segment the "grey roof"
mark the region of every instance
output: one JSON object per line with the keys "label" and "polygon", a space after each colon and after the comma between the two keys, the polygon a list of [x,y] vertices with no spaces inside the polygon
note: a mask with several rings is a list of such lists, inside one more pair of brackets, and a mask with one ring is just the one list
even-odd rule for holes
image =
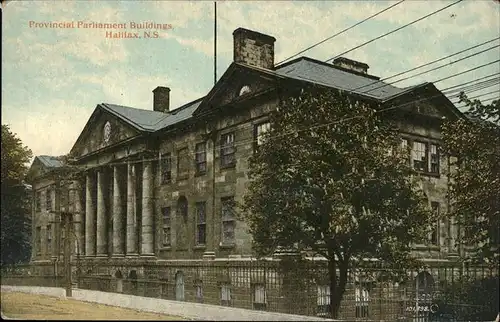
{"label": "grey roof", "polygon": [[107,103],[101,103],[100,106],[106,110],[142,131],[153,132],[190,118],[201,102],[202,98],[200,98],[167,113],[149,110],[140,109]]}
{"label": "grey roof", "polygon": [[47,167],[50,168],[60,167],[63,166],[63,162],[61,160],[57,159],[57,157],[45,155],[41,155],[39,156],[36,157]]}
{"label": "grey roof", "polygon": [[348,72],[322,62],[313,60],[305,57],[302,57],[295,62],[278,66],[275,72],[281,76],[287,77],[345,90],[356,93],[379,100],[386,100],[391,97],[401,94],[411,88],[399,88],[375,79]]}

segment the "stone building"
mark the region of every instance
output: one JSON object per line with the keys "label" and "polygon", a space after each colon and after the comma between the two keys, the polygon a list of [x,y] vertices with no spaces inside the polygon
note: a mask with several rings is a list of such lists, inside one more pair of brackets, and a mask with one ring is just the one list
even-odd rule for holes
{"label": "stone building", "polygon": [[[245,224],[236,218],[233,211],[235,202],[241,201],[247,181],[248,159],[260,143],[259,136],[270,128],[266,115],[274,109],[290,88],[300,88],[311,84],[344,90],[364,99],[385,106],[402,105],[391,114],[398,122],[405,145],[411,146],[410,163],[422,173],[422,184],[434,211],[447,212],[447,199],[449,159],[439,154],[440,135],[439,126],[443,117],[460,117],[460,111],[430,82],[401,89],[383,82],[378,77],[369,74],[367,64],[340,57],[331,64],[306,57],[300,57],[278,66],[274,63],[274,37],[238,27],[233,33],[234,60],[207,95],[174,109],[170,107],[169,87],[159,86],[153,90],[153,109],[146,110],[105,103],[98,104],[68,155],[67,166],[73,169],[73,175],[65,177],[58,206],[74,214],[75,253],[84,261],[110,263],[121,268],[120,274],[112,270],[106,273],[111,276],[126,276],[127,265],[134,265],[134,272],[140,275],[142,263],[165,263],[171,260],[191,260],[230,258],[243,260],[252,256],[251,237],[247,232]],[[59,233],[49,221],[48,209],[56,211],[55,169],[34,179],[34,246],[41,251],[33,254],[33,264],[46,262],[56,255],[58,247],[53,236]],[[444,220],[437,223],[428,243],[415,246],[415,255],[437,261],[447,260],[459,254],[454,242],[458,228],[451,222]],[[64,166],[48,156],[36,157],[33,167],[58,168]]]}

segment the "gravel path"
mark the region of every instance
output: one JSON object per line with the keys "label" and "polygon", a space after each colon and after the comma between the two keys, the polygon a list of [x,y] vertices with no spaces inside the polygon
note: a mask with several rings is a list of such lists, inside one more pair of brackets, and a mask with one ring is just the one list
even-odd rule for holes
{"label": "gravel path", "polygon": [[[74,289],[72,298],[79,301],[91,302],[150,312],[179,316],[189,319],[196,320],[229,321],[335,321],[320,318],[297,315],[258,311],[196,303],[175,301],[122,294],[80,289]],[[47,295],[65,298],[65,292],[64,288],[44,287],[20,286],[13,286],[1,285],[1,292],[7,292],[12,291]]]}

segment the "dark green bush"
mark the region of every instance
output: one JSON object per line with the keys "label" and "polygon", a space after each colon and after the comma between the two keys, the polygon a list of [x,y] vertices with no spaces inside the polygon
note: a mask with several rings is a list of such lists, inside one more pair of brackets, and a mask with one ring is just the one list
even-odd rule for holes
{"label": "dark green bush", "polygon": [[493,321],[499,312],[499,280],[498,275],[481,279],[475,279],[463,277],[458,281],[452,284],[446,285],[443,290],[434,302],[439,307],[438,311],[434,313],[434,320],[476,321]]}

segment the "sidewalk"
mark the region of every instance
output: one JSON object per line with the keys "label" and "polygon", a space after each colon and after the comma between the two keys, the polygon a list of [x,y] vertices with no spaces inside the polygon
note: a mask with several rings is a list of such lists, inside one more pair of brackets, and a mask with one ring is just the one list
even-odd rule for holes
{"label": "sidewalk", "polygon": [[[80,289],[73,289],[72,295],[72,299],[81,301],[97,303],[149,312],[180,316],[188,319],[197,320],[228,321],[335,321],[315,317],[251,310],[196,303],[175,301],[122,294]],[[7,292],[11,291],[46,295],[63,298],[66,298],[64,289],[51,287],[13,286],[1,285],[1,292]]]}

